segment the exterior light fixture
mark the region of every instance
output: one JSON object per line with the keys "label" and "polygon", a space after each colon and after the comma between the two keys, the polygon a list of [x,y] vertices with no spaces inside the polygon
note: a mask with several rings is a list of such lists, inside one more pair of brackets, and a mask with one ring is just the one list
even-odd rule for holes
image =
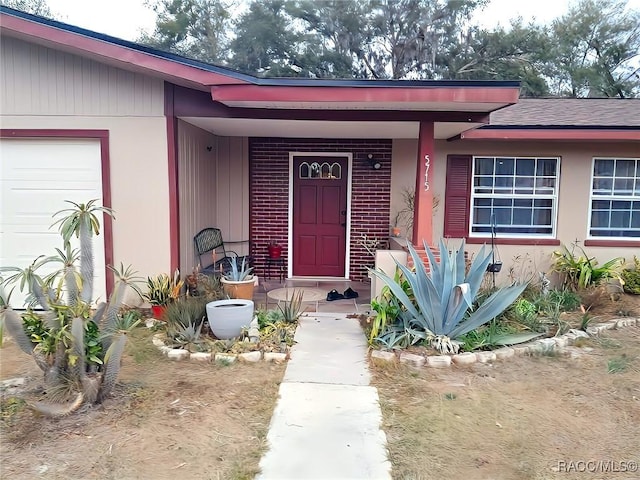
{"label": "exterior light fixture", "polygon": [[367,157],[369,164],[373,170],[379,170],[381,167],[381,163],[379,160],[375,160],[373,156],[373,154],[368,154]]}

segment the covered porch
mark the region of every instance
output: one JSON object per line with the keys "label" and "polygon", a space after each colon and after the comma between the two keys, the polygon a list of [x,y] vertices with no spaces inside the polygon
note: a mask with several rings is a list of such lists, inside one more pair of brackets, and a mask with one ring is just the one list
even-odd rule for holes
{"label": "covered porch", "polygon": [[364,242],[375,241],[381,246],[388,246],[389,230],[396,212],[402,208],[402,192],[411,187],[416,192],[412,231],[401,233],[416,245],[433,242],[432,210],[435,202],[431,187],[435,170],[445,168],[436,157],[435,144],[488,122],[490,112],[518,101],[518,82],[473,82],[397,81],[393,82],[262,79],[256,85],[212,85],[209,93],[165,83],[170,159],[172,267],[188,274],[196,265],[192,238],[201,229],[212,225],[222,229],[226,244],[239,253],[253,255],[257,274],[262,276],[267,266],[267,246],[273,242],[282,246],[282,262],[277,263],[285,278],[320,277],[326,279],[364,281],[373,259]]}

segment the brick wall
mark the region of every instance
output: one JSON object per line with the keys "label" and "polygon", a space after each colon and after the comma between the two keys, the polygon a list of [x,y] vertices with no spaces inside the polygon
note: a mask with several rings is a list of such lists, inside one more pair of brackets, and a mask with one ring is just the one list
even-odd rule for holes
{"label": "brick wall", "polygon": [[[358,140],[259,138],[252,138],[249,142],[250,174],[250,236],[257,272],[260,276],[264,267],[268,243],[273,240],[283,246],[283,256],[286,260],[288,213],[289,185],[289,152],[332,152],[349,153],[353,154],[352,173],[351,224],[351,250],[350,279],[360,281],[367,279],[366,265],[373,266],[373,259],[359,243],[363,235],[387,241],[389,233],[389,223],[392,140],[364,139]],[[379,170],[373,170],[366,159],[370,153],[383,164]]]}

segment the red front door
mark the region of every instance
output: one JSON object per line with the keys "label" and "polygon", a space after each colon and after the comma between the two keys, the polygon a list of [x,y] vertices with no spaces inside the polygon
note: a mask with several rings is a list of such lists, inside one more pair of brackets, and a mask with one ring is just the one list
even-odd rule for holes
{"label": "red front door", "polygon": [[329,276],[344,277],[345,271],[347,204],[347,157],[300,156],[294,157],[293,168],[294,185],[293,200],[293,276]]}

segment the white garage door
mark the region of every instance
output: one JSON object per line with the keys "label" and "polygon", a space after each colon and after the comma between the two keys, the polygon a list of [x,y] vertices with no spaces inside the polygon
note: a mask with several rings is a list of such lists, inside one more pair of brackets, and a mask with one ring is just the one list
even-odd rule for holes
{"label": "white garage door", "polygon": [[[55,212],[71,207],[65,200],[84,203],[92,199],[98,199],[98,204],[102,206],[102,184],[100,142],[95,140],[43,139],[0,139],[0,266],[28,267],[39,255],[51,256],[56,254],[55,247],[64,250],[58,226],[50,227],[55,220],[51,218]],[[94,289],[94,299],[104,300],[106,296],[104,237],[102,233],[94,239],[95,274]],[[11,305],[15,308],[23,308],[25,295],[16,288],[11,297]],[[59,268],[60,264],[50,264],[37,271],[44,275]],[[104,224],[102,215],[98,215],[102,228]],[[73,247],[79,247],[76,238]]]}

